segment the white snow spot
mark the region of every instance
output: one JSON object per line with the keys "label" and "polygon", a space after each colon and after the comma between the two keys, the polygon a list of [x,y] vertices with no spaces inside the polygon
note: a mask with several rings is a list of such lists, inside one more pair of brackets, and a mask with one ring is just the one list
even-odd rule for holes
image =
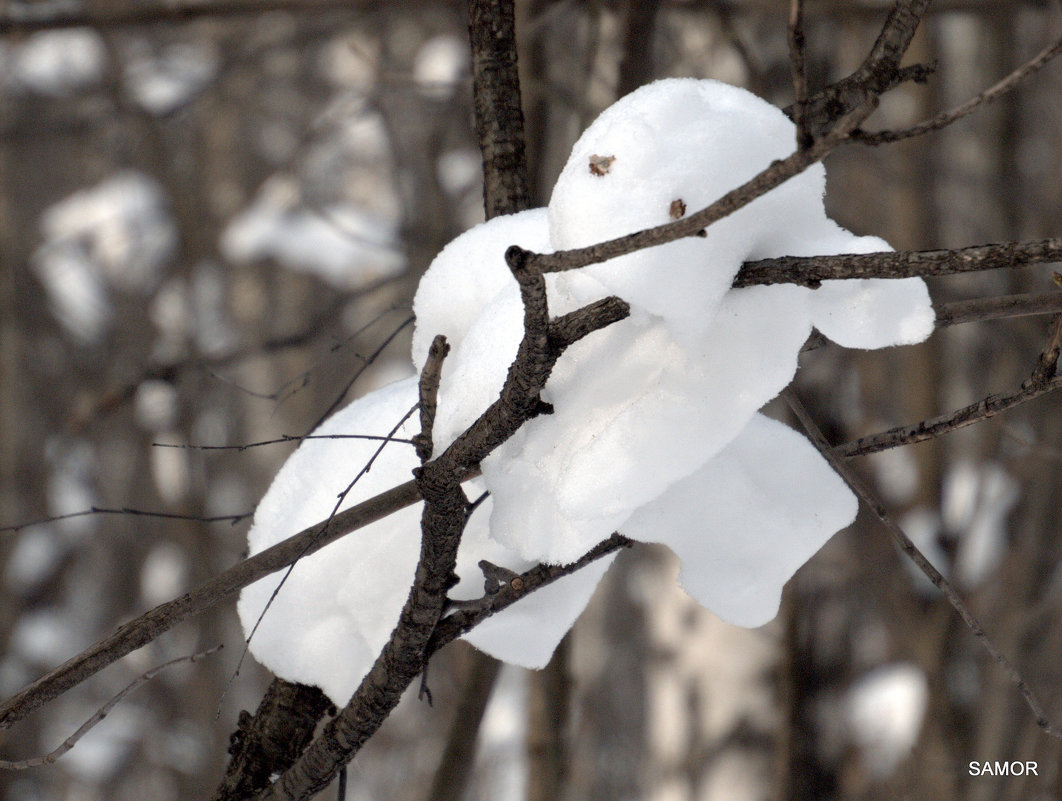
{"label": "white snow spot", "polygon": [[51,527],[35,527],[20,532],[4,568],[4,583],[15,594],[30,592],[52,574],[67,549]]}
{"label": "white snow spot", "polygon": [[234,262],[243,263],[272,258],[287,268],[313,274],[340,288],[349,289],[398,273],[405,263],[396,248],[393,223],[347,204],[332,204],[320,209],[307,208],[301,204],[296,186],[290,179],[273,178],[266,184],[255,202],[231,220],[222,235],[220,246],[224,256]]}
{"label": "white snow spot", "polygon": [[183,550],[172,542],[162,542],[151,549],[141,568],[140,576],[141,596],[144,604],[149,607],[153,607],[179,595],[185,589],[189,565]]}
{"label": "white snow spot", "polygon": [[147,295],[156,285],[163,268],[175,251],[177,235],[162,189],[144,173],[127,170],[114,175],[92,188],[79,191],[47,209],[42,215],[41,226],[44,242],[33,255],[33,265],[45,288],[59,318],[72,333],[87,341],[97,339],[109,321],[111,313],[109,288]]}
{"label": "white snow spot", "polygon": [[12,52],[7,62],[13,82],[35,93],[59,97],[64,97],[98,84],[102,77],[107,55],[99,33],[87,28],[74,28],[69,30],[43,32],[32,35]]}
{"label": "white snow spot", "polygon": [[1006,521],[1020,496],[1020,486],[1001,465],[994,463],[978,465],[963,460],[945,475],[942,504],[944,519],[948,531],[958,536],[958,549],[955,562],[956,577],[970,587],[984,580],[998,564],[1006,549]]}
{"label": "white snow spot", "polygon": [[135,42],[130,46],[125,71],[125,81],[129,92],[138,104],[152,114],[165,115],[177,110],[189,102],[206,86],[216,73],[219,53],[206,41],[193,42],[175,43],[167,46],[158,54],[153,54],[145,42]]}
{"label": "white snow spot", "polygon": [[928,684],[924,674],[916,665],[901,663],[876,669],[865,676],[850,689],[847,699],[847,722],[853,739],[862,751],[866,767],[873,775],[884,778],[890,775],[915,745],[920,731],[928,697]]}
{"label": "white snow spot", "polygon": [[458,81],[469,67],[470,56],[467,42],[453,35],[440,35],[427,40],[416,53],[413,66],[413,76],[422,94],[437,100],[445,100],[452,95]]}

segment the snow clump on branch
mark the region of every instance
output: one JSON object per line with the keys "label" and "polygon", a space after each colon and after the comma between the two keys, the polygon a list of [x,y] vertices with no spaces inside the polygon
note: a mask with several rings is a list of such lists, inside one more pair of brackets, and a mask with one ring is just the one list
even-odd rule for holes
{"label": "snow clump on branch", "polygon": [[[932,330],[934,317],[921,279],[826,281],[816,291],[791,284],[730,288],[742,262],[760,258],[888,251],[884,240],[853,235],[825,217],[825,170],[819,164],[708,228],[704,238],[688,238],[582,269],[546,275],[550,312],[554,317],[613,294],[629,302],[632,315],[571,345],[559,359],[542,394],[555,413],[534,417],[482,462],[482,478],[464,485],[470,497],[491,493],[469,519],[458,558],[456,600],[482,595],[481,558],[519,572],[536,562],[570,563],[616,530],[636,540],[667,544],[682,560],[681,583],[696,600],[733,624],[758,627],[776,615],[784,582],[836,532],[855,519],[857,500],[805,437],[757,412],[794,378],[799,350],[813,327],[844,347],[876,348],[922,341]],[[605,111],[578,140],[547,208],[494,219],[459,236],[440,253],[423,278],[414,301],[413,368],[422,368],[433,336],[444,333],[452,349],[443,365],[433,437],[439,454],[497,398],[523,333],[523,304],[503,256],[510,244],[541,253],[584,246],[680,218],[704,207],[792,151],[795,127],[780,111],[746,91],[710,80],[668,79],[640,88]],[[419,552],[419,505],[368,526],[298,563],[250,642],[255,657],[286,679],[320,686],[338,703],[346,702],[386,642],[406,599]],[[313,440],[304,442],[280,472],[259,507],[248,539],[253,554],[330,515],[342,491],[380,446],[371,440]],[[497,613],[464,637],[503,661],[541,668],[587,602],[609,562],[609,556]],[[314,433],[387,434],[418,400],[415,376],[356,400]],[[418,462],[409,444],[389,443],[338,506],[341,510],[407,479]],[[251,631],[278,582],[272,577],[245,589],[238,606],[245,628]],[[417,429],[406,421],[393,436],[408,439]]]}

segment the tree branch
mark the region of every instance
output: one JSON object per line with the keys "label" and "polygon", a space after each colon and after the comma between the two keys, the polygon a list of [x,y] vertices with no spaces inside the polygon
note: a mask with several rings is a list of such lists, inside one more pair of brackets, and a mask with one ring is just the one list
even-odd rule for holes
{"label": "tree branch", "polygon": [[931,582],[941,591],[974,636],[1004,671],[1018,690],[1026,704],[1033,713],[1037,726],[1053,738],[1062,739],[1062,729],[1052,725],[1041,702],[1014,665],[986,634],[983,627],[948,580],[932,564],[888,513],[885,506],[871,489],[829,445],[821,431],[790,387],[781,393],[817,448],[846,483],[874,513],[886,528],[896,544]]}
{"label": "tree branch", "polygon": [[849,76],[829,86],[809,99],[807,116],[809,131],[813,136],[829,128],[834,121],[842,118],[875,97],[908,80],[924,81],[933,68],[921,66],[903,69],[899,66],[928,7],[931,0],[897,0],[890,12],[874,44],[860,67]]}
{"label": "tree branch", "polygon": [[790,66],[794,91],[793,118],[796,128],[796,145],[799,150],[806,150],[813,144],[814,138],[808,127],[808,87],[806,69],[806,41],[803,20],[804,0],[790,0],[790,15],[787,29],[790,58]]}
{"label": "tree branch", "polygon": [[1009,74],[991,87],[953,109],[942,113],[921,123],[902,130],[873,132],[857,131],[853,132],[853,139],[866,144],[875,145],[894,142],[923,135],[943,128],[972,113],[980,107],[997,99],[1019,85],[1056,57],[1062,50],[1062,38],[1043,50],[1027,62]]}
{"label": "tree branch", "polygon": [[924,441],[982,421],[1062,387],[1062,377],[1056,377],[1057,365],[1062,344],[1062,315],[1058,315],[1054,322],[1047,342],[1030,376],[1017,391],[1006,395],[991,395],[977,402],[947,414],[858,439],[852,442],[834,447],[831,452],[839,458],[845,459]]}
{"label": "tree branch", "polygon": [[484,206],[487,219],[528,209],[531,205],[523,128],[523,116],[518,71],[513,2],[509,0],[469,0],[469,29],[472,54],[473,91],[476,132],[483,158],[484,190]]}
{"label": "tree branch", "polygon": [[21,770],[54,763],[73,748],[81,738],[105,718],[115,706],[131,693],[169,667],[184,662],[193,663],[220,650],[221,645],[190,656],[180,657],[166,662],[144,673],[129,684],[101,707],[57,748],[45,755],[17,761],[0,760],[0,770]]}
{"label": "tree branch", "polygon": [[532,268],[544,273],[571,270],[606,261],[623,255],[683,238],[697,235],[711,224],[733,213],[821,160],[840,145],[849,140],[850,134],[877,106],[877,97],[870,97],[865,103],[838,122],[835,127],[806,150],[798,150],[785,159],[775,162],[748,181],[705,208],[673,222],[640,231],[587,247],[545,254],[528,253]]}
{"label": "tree branch", "polygon": [[816,286],[820,281],[860,278],[899,278],[957,274],[967,272],[1016,267],[1062,260],[1062,238],[1053,238],[1037,241],[991,244],[948,250],[908,251],[804,257],[790,256],[747,262],[740,269],[733,283],[735,287],[789,283]]}

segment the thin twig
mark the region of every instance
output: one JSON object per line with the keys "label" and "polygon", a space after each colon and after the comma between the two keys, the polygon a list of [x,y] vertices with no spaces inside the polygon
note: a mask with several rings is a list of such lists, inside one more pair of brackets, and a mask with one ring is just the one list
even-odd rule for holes
{"label": "thin twig", "polygon": [[838,458],[846,458],[873,453],[938,437],[950,432],[982,421],[1062,387],[1062,377],[1056,377],[1057,364],[1062,343],[1062,313],[1055,320],[1046,344],[1030,376],[1017,391],[1006,395],[991,395],[975,403],[946,414],[861,438],[831,449]]}
{"label": "thin twig", "polygon": [[413,439],[416,452],[422,464],[431,458],[433,448],[433,432],[443,361],[451,349],[443,335],[436,335],[430,345],[428,355],[419,380],[419,402],[421,430]]}
{"label": "thin twig", "polygon": [[1049,293],[1023,294],[974,299],[943,304],[936,309],[936,326],[943,327],[966,323],[1054,313],[1062,313],[1062,293],[1056,291]]}
{"label": "thin twig", "polygon": [[970,114],[979,108],[997,99],[1021,84],[1062,52],[1062,39],[1060,39],[992,86],[957,107],[908,128],[892,131],[865,132],[860,130],[853,133],[853,139],[868,145],[879,145],[919,136],[941,129]]}
{"label": "thin twig", "polygon": [[1050,736],[1062,740],[1062,729],[1052,725],[1041,702],[1014,665],[986,634],[982,625],[972,613],[953,586],[931,563],[893,519],[882,502],[870,488],[829,445],[816,423],[790,387],[781,393],[807,432],[812,441],[834,469],[880,520],[902,551],[943,594],[978,641],[1005,672],[1033,713],[1037,726]]}
{"label": "thin twig", "polygon": [[[296,559],[320,549],[338,539],[419,501],[420,495],[415,482],[409,481],[371,498],[325,521],[315,524],[262,552],[239,563],[197,588],[126,623],[111,635],[71,658],[0,704],[0,729],[7,728],[123,656],[153,640],[186,619],[195,616],[232,597],[244,587],[293,563]],[[558,356],[563,349],[589,333],[626,317],[629,312],[627,305],[615,298],[607,298],[552,321],[547,336],[551,357]],[[461,474],[461,482],[481,475],[476,463]],[[486,415],[494,419],[496,412],[494,403]]]}
{"label": "thin twig", "polygon": [[1001,395],[990,395],[975,403],[939,416],[864,437],[835,447],[834,452],[838,457],[847,458],[874,453],[935,438],[967,426],[981,422],[1062,387],[1062,378],[1055,378],[1039,386],[1024,387],[1012,393]]}
{"label": "thin twig", "polygon": [[[302,558],[316,550],[317,539],[311,539],[305,544],[303,553],[298,554],[287,568],[271,594],[247,636],[237,664],[225,688],[225,694],[239,673],[252,641],[266,614],[273,604],[298,563]],[[392,441],[390,437],[400,429],[416,410],[419,404],[410,408],[392,428],[371,456],[349,483],[337,496],[335,504],[324,523],[319,529],[319,535],[323,537],[330,523],[334,520],[346,498],[360,479],[370,471],[372,466],[388,444]]]}
{"label": "thin twig", "polygon": [[226,522],[234,524],[251,516],[251,512],[239,513],[230,515],[204,516],[163,512],[126,507],[117,508],[93,507],[85,510],[41,518],[22,523],[0,526],[0,533],[17,532],[30,527],[47,524],[94,515],[115,515],[144,517],[205,523]]}
{"label": "thin twig", "polygon": [[299,443],[310,440],[340,440],[344,439],[397,442],[407,444],[413,444],[412,440],[382,435],[352,434],[337,434],[324,435],[285,435],[272,439],[234,445],[204,445],[191,443],[173,443],[155,442],[151,443],[151,447],[189,450],[212,451],[243,451],[255,448],[278,444]]}
{"label": "thin twig", "polygon": [[57,748],[45,755],[17,761],[0,760],[0,770],[24,770],[29,768],[52,764],[72,749],[82,737],[103,720],[124,698],[167,668],[177,664],[186,662],[193,663],[220,650],[223,646],[219,645],[210,649],[188,656],[172,659],[144,673],[129,684],[101,707]]}
{"label": "thin twig", "polygon": [[307,433],[311,432],[320,426],[343,402],[353,385],[375,360],[398,335],[402,330],[413,323],[415,318],[411,316],[402,322],[366,359],[363,365],[357,369],[330,405],[309,428]]}

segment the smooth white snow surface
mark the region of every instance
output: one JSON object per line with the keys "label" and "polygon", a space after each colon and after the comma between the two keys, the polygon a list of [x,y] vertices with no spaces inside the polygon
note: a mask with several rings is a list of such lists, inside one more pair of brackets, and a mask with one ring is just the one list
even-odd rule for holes
{"label": "smooth white snow surface", "polygon": [[[459,554],[457,599],[482,595],[479,558],[520,570],[534,562],[570,563],[616,530],[641,541],[665,543],[683,560],[680,580],[693,597],[728,621],[754,627],[776,615],[782,587],[803,562],[856,516],[856,499],[805,438],[756,412],[794,378],[799,350],[814,326],[842,345],[867,348],[920,341],[933,329],[933,312],[922,280],[830,281],[817,290],[781,285],[730,289],[742,262],[762,257],[887,251],[882,239],[854,236],[827,218],[823,209],[824,169],[818,165],[695,237],[576,271],[546,276],[551,315],[557,316],[614,293],[631,303],[631,316],[572,345],[559,360],[542,394],[555,413],[537,416],[482,462],[483,478],[465,488],[471,499],[485,486],[492,495],[472,517]],[[463,234],[441,252],[422,279],[414,303],[413,367],[422,368],[432,337],[444,334],[452,348],[443,365],[433,442],[439,454],[497,398],[522,336],[522,303],[503,256],[513,243],[540,252],[586,245],[662,223],[702,208],[793,150],[794,128],[781,112],[745,91],[713,81],[669,79],[639,89],[604,112],[578,141],[548,207],[490,221]],[[390,634],[410,585],[419,547],[418,512],[412,508],[366,528],[298,564],[251,643],[252,653],[284,678],[321,685],[338,703],[346,700]],[[249,537],[253,553],[328,516],[339,493],[378,446],[359,440],[312,440],[304,443],[281,471],[259,508]],[[589,598],[608,562],[603,561],[523,600],[467,635],[473,644],[509,662],[541,666]],[[359,399],[325,423],[321,432],[385,434],[417,400],[412,377]],[[417,461],[409,445],[391,444],[349,495],[346,506],[406,480]],[[278,580],[272,577],[246,590],[239,607],[249,631]],[[420,425],[412,418],[396,436],[411,437]]]}

